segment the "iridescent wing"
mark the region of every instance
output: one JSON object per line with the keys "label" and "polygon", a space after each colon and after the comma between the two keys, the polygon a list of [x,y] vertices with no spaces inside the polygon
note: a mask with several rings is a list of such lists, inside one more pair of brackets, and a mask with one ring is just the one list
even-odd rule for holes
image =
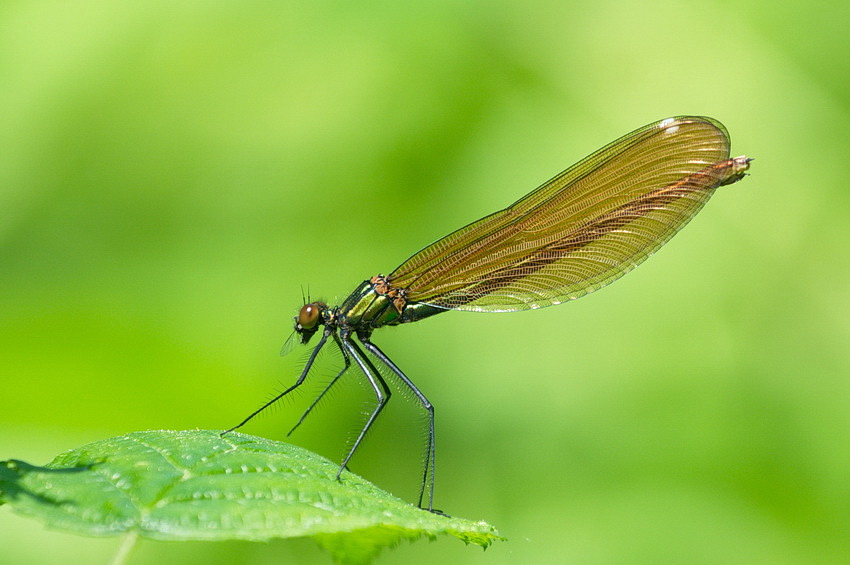
{"label": "iridescent wing", "polygon": [[421,302],[445,309],[498,312],[544,307],[580,297],[623,276],[663,245],[701,209],[718,186],[740,180],[750,161],[744,157],[729,159],[729,136],[721,123],[706,117],[678,116],[647,125],[609,144],[556,176],[507,208],[465,226],[413,255],[387,278],[390,286],[407,289],[408,302]]}

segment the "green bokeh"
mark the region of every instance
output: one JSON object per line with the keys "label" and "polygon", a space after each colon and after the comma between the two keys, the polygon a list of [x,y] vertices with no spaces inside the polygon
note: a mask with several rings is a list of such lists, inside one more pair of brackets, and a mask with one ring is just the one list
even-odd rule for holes
{"label": "green bokeh", "polygon": [[[420,542],[381,556],[380,563],[835,563],[850,555],[850,190],[850,37],[846,2],[456,3],[77,2],[72,4],[11,0],[0,7],[0,456],[43,464],[65,449],[137,429],[228,428],[294,378],[300,358],[277,358],[304,289],[330,301],[343,297],[365,278],[392,269],[421,246],[512,201],[587,153],[645,123],[676,114],[708,115],[723,121],[733,136],[733,153],[755,157],[750,178],[720,191],[696,220],[646,264],[611,287],[567,306],[511,315],[446,314],[408,327],[380,330],[374,337],[436,403],[438,420],[438,506],[455,515],[488,520],[511,539],[484,552],[447,540]],[[397,404],[352,464],[353,470],[414,501],[421,441],[411,403]],[[0,509],[0,563],[107,562],[119,539],[87,539],[46,530],[4,507]],[[326,559],[310,542],[171,544],[142,541],[131,563],[321,562]],[[351,394],[327,402],[294,440],[331,456],[339,454],[365,398]],[[281,440],[313,389],[245,430]],[[329,355],[321,378],[334,369]]]}

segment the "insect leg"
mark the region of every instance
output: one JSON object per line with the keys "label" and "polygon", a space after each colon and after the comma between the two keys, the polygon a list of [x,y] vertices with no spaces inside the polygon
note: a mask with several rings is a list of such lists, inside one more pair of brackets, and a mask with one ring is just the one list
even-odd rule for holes
{"label": "insect leg", "polygon": [[353,358],[368,380],[376,394],[377,404],[353,444],[348,454],[344,459],[337,475],[337,479],[346,467],[368,431],[391,396],[391,392],[386,382],[371,362],[355,342],[346,331],[340,338],[343,346]]}
{"label": "insect leg", "polygon": [[219,434],[222,436],[243,426],[261,412],[297,388],[303,383],[319,352],[326,342],[328,337],[334,330],[327,328],[324,332],[320,340],[312,352],[301,374],[295,383],[251,414],[241,422],[235,426]]}
{"label": "insect leg", "polygon": [[337,333],[333,333],[333,337],[343,356],[345,365],[306,410],[298,421],[287,434],[287,436],[291,435],[303,422],[324,396],[337,382],[349,368],[351,363],[349,353],[342,345],[339,337]]}
{"label": "insect leg", "polygon": [[426,458],[418,506],[423,509],[422,504],[427,484],[429,493],[427,510],[439,513],[433,509],[433,501],[435,481],[435,415],[433,405],[418,388],[393,362],[385,353],[367,338],[360,338],[366,350],[383,363],[411,390],[428,413],[429,419],[429,428]]}

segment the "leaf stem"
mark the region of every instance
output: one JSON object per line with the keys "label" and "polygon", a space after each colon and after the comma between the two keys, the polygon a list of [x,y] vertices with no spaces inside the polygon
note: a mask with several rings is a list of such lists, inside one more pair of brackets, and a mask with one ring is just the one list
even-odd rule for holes
{"label": "leaf stem", "polygon": [[115,554],[110,562],[110,565],[124,565],[135,546],[138,536],[133,530],[125,535]]}

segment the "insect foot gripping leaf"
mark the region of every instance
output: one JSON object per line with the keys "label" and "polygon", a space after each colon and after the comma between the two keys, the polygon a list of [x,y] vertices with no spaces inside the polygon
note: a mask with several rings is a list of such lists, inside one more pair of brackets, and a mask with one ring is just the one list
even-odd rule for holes
{"label": "insect foot gripping leaf", "polygon": [[221,439],[218,431],[196,430],[192,431],[145,431],[99,441],[64,453],[42,468],[15,460],[0,462],[0,504],[8,504],[17,512],[39,518],[51,528],[92,535],[130,534],[161,540],[241,540],[264,541],[276,538],[311,536],[340,563],[367,563],[383,549],[402,540],[448,534],[485,548],[502,537],[487,523],[448,517],[421,510],[381,490],[349,471],[336,481],[338,465],[300,447],[234,432]]}

